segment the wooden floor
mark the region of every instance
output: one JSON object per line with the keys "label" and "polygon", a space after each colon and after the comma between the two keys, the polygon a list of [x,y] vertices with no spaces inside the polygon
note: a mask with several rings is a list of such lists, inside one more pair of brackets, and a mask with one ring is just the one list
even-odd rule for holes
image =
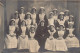
{"label": "wooden floor", "polygon": [[[48,51],[44,50],[44,52],[41,51],[37,52],[34,53],[80,53],[80,48],[70,48],[70,50],[69,48],[67,52],[63,52],[59,51],[61,52],[57,51],[55,52],[51,51]],[[3,50],[3,52],[1,53],[31,53],[27,50],[16,50],[18,49],[6,50],[7,49]]]}

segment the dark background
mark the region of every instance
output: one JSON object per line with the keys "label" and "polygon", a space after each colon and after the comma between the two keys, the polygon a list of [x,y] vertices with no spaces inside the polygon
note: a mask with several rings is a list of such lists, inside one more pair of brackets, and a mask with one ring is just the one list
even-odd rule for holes
{"label": "dark background", "polygon": [[25,7],[25,13],[29,11],[30,11],[33,6],[37,8],[37,14],[39,10],[40,7],[42,7],[40,6],[45,7],[45,12],[46,10],[45,14],[46,12],[48,18],[48,16],[49,12],[52,11],[53,8],[57,8],[59,12],[62,11],[64,11],[66,9],[70,10],[70,14],[74,15],[75,25],[75,29],[76,27],[75,33],[78,38],[80,37],[80,14],[79,16],[80,12],[80,1],[78,0],[0,0],[0,51],[4,50],[3,49],[4,38],[6,34],[6,31],[8,30],[6,30],[10,20],[10,18],[13,18],[11,16],[13,15],[15,11],[20,9],[21,6]]}

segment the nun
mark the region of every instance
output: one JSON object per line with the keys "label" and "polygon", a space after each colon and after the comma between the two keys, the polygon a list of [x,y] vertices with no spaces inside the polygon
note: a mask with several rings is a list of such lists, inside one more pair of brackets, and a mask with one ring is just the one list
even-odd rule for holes
{"label": "nun", "polygon": [[43,21],[41,21],[39,26],[38,27],[36,31],[36,36],[34,37],[38,40],[40,47],[40,51],[44,51],[45,47],[44,49],[45,45],[45,42],[47,38],[49,35],[48,34],[48,30],[47,32],[48,28],[45,26],[44,22],[45,23],[44,19]]}
{"label": "nun", "polygon": [[11,19],[9,26],[9,32],[6,37],[5,40],[5,49],[13,49],[17,48],[17,40],[15,31],[16,29],[15,24],[15,20],[13,19]]}
{"label": "nun", "polygon": [[20,21],[24,20],[25,16],[24,9],[24,7],[21,7],[21,11],[19,15],[20,19]]}
{"label": "nun", "polygon": [[46,27],[48,24],[48,22],[46,14],[44,13],[45,11],[44,7],[40,7],[40,10],[38,15],[37,16],[37,24],[39,25],[42,20],[46,21],[45,22]]}

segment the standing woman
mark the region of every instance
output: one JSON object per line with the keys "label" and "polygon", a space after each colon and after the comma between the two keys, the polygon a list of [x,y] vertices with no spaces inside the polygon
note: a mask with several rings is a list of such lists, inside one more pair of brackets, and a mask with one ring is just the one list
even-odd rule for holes
{"label": "standing woman", "polygon": [[53,10],[53,20],[57,20],[58,18],[58,12],[56,8],[54,9]]}
{"label": "standing woman", "polygon": [[21,23],[21,28],[20,26],[21,32],[21,33],[19,37],[18,38],[18,48],[19,50],[28,49],[28,35],[26,35],[26,23],[24,19]]}
{"label": "standing woman", "polygon": [[69,19],[69,10],[65,10],[64,15],[65,22],[66,21],[70,20]]}
{"label": "standing woman", "polygon": [[32,25],[34,25],[37,29],[37,25],[36,18],[37,18],[36,9],[34,6],[31,11],[31,15]]}
{"label": "standing woman", "polygon": [[65,26],[64,23],[65,25],[64,13],[65,12],[60,12],[60,14],[58,16],[59,19],[57,20],[58,22],[58,28],[60,24],[61,25]]}
{"label": "standing woman", "polygon": [[21,7],[21,11],[19,15],[20,19],[20,21],[24,20],[25,16],[24,11],[24,7]]}
{"label": "standing woman", "polygon": [[15,18],[14,16],[15,21],[16,31],[17,38],[19,36],[19,32],[20,20],[19,16],[18,11],[15,11]]}
{"label": "standing woman", "polygon": [[17,48],[17,40],[15,31],[16,29],[15,24],[15,20],[13,19],[11,19],[9,26],[9,35],[8,33],[5,39],[5,48],[8,49],[12,49]]}
{"label": "standing woman", "polygon": [[28,27],[28,32],[30,29],[32,21],[31,18],[31,13],[29,12],[27,12],[25,17],[26,25],[27,29]]}
{"label": "standing woman", "polygon": [[37,24],[39,25],[42,20],[46,21],[45,22],[44,24],[47,26],[48,25],[48,21],[45,13],[44,14],[45,10],[44,7],[40,7],[40,9],[37,19]]}
{"label": "standing woman", "polygon": [[48,26],[53,25],[54,25],[53,14],[53,12],[50,12],[48,22]]}
{"label": "standing woman", "polygon": [[18,27],[19,25],[19,16],[18,11],[15,11],[15,18],[14,16],[15,22],[15,26]]}

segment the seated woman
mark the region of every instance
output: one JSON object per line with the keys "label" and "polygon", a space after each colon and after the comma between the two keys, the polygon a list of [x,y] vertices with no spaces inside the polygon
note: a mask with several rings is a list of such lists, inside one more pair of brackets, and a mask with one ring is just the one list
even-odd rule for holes
{"label": "seated woman", "polygon": [[48,32],[49,34],[49,39],[48,37],[45,43],[45,48],[46,50],[55,51],[55,38],[53,37],[55,32],[56,32],[56,31],[53,25],[50,25],[49,28]]}
{"label": "seated woman", "polygon": [[19,33],[21,33],[19,37],[18,38],[18,48],[19,50],[28,49],[28,35],[26,35],[26,22],[23,20],[21,24],[21,32]]}
{"label": "seated woman", "polygon": [[35,27],[32,25],[30,29],[30,38],[28,42],[28,46],[29,52],[38,52],[38,51],[40,47],[37,40],[34,38],[35,34]]}
{"label": "seated woman", "polygon": [[39,24],[38,27],[36,31],[36,36],[34,37],[38,40],[40,47],[40,51],[44,51],[45,42],[48,36],[47,32],[48,33],[47,29],[48,30],[46,26],[45,25],[45,21],[44,20],[40,22],[40,26]]}
{"label": "seated woman", "polygon": [[63,37],[64,35],[65,29],[63,25],[60,25],[60,28],[58,30],[58,36],[59,36],[55,42],[56,47],[56,51],[67,51],[68,50],[64,39]]}
{"label": "seated woman", "polygon": [[74,25],[73,23],[75,22],[68,22],[69,26],[68,24],[69,28],[66,29],[69,31],[68,37],[67,35],[66,39],[66,43],[68,48],[74,48],[79,47],[79,41],[76,37],[73,32],[74,30],[73,24]]}
{"label": "seated woman", "polygon": [[5,49],[12,49],[17,48],[17,40],[15,31],[16,29],[15,24],[15,20],[13,19],[11,19],[9,26],[9,35],[8,33],[5,39]]}

